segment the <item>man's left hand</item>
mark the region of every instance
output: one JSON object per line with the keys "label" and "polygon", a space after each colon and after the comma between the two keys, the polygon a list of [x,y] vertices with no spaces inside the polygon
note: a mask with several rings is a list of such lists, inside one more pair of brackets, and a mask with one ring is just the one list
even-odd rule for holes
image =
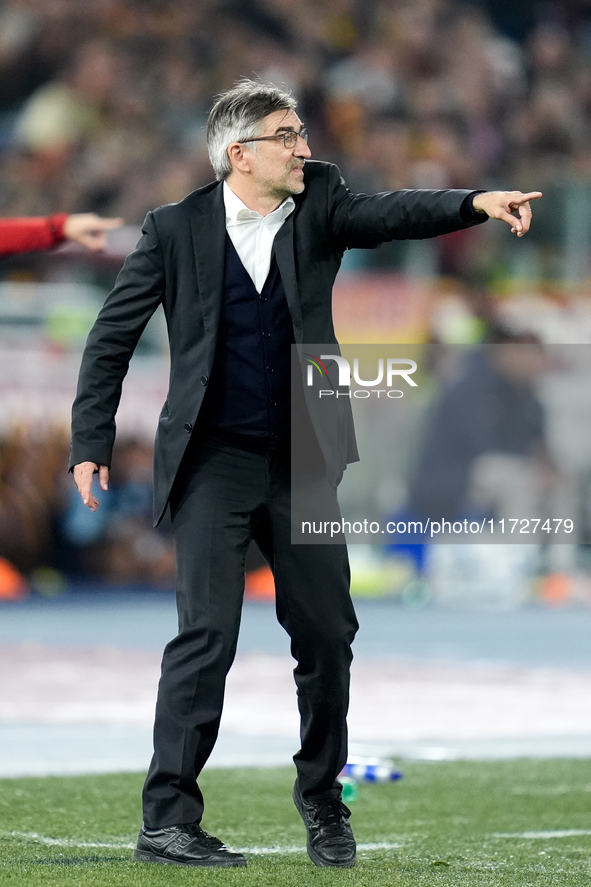
{"label": "man's left hand", "polygon": [[490,218],[502,220],[511,225],[511,231],[521,237],[528,231],[531,223],[532,214],[529,201],[543,196],[540,191],[524,193],[517,191],[491,191],[477,194],[473,199],[473,206],[475,210],[486,213]]}

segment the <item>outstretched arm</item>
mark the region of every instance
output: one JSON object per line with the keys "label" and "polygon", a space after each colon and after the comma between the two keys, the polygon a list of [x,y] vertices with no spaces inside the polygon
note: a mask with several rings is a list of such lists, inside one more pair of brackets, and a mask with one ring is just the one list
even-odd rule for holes
{"label": "outstretched arm", "polygon": [[334,165],[316,164],[312,160],[305,166],[310,168],[307,181],[310,193],[328,172],[328,208],[330,229],[340,248],[374,248],[384,241],[431,238],[470,227],[489,218],[500,219],[510,224],[513,232],[522,237],[529,229],[532,214],[529,201],[541,197],[541,192],[499,191],[480,192],[464,189],[431,190],[421,189],[406,189],[369,195],[351,193]]}
{"label": "outstretched arm", "polygon": [[523,193],[519,191],[490,191],[476,194],[473,199],[473,208],[478,212],[484,213],[491,218],[505,221],[511,225],[511,231],[521,237],[528,231],[531,223],[532,214],[529,201],[543,196],[539,191]]}
{"label": "outstretched arm", "polygon": [[121,225],[122,219],[103,218],[91,213],[67,215],[63,212],[46,217],[22,218],[0,218],[0,256],[11,255],[28,252],[45,250],[69,240],[76,242],[93,251],[105,249],[106,245],[105,232]]}

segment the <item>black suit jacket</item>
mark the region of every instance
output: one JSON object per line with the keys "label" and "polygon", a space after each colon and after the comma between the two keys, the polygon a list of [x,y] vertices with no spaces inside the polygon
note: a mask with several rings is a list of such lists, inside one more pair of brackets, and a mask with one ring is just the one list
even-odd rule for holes
{"label": "black suit jacket", "polygon": [[[190,194],[178,204],[165,205],[148,214],[138,246],[128,258],[89,335],[82,360],[76,399],[73,408],[71,467],[86,460],[110,466],[115,435],[115,417],[128,364],[146,324],[158,306],[162,303],[168,327],[171,360],[169,393],[159,419],[154,456],[154,509],[156,521],[164,514],[170,490],[197,417],[214,360],[223,286],[225,219],[222,184],[214,182]],[[335,165],[309,160],[304,167],[306,191],[295,197],[296,207],[275,238],[275,252],[291,315],[296,343],[323,343],[337,348],[332,317],[332,288],[345,248],[372,248],[395,239],[428,238],[474,225],[460,216],[460,208],[470,190],[404,190],[368,196],[350,194]],[[312,422],[327,463],[330,481],[336,486],[347,463],[357,458],[348,398],[330,398],[334,415],[330,421]]]}

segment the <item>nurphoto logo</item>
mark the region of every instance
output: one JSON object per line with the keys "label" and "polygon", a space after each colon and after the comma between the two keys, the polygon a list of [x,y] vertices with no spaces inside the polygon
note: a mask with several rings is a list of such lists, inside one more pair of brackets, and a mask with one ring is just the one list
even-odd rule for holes
{"label": "nurphoto logo", "polygon": [[[319,373],[321,382],[330,382],[329,374],[324,361],[334,361],[338,368],[338,388],[349,389],[344,391],[322,388],[318,392],[319,398],[331,396],[365,398],[375,395],[379,398],[382,394],[393,399],[404,397],[404,391],[392,387],[401,379],[412,387],[419,387],[411,377],[417,369],[417,362],[408,358],[378,358],[376,378],[363,380],[360,376],[359,359],[354,357],[352,373],[350,362],[343,355],[329,354],[315,355],[308,353],[303,353],[308,363],[306,383],[308,387],[313,387],[315,378],[314,369]],[[360,388],[351,390],[351,377]],[[385,382],[386,388],[378,388]]]}

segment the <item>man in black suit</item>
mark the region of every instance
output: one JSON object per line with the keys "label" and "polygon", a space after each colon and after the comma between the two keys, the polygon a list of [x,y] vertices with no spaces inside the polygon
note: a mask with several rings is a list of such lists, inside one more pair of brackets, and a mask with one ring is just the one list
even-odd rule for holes
{"label": "man in black suit", "polygon": [[[290,533],[290,344],[321,343],[336,347],[331,311],[331,290],[345,248],[374,246],[392,239],[432,237],[467,227],[490,216],[507,221],[519,237],[530,228],[529,202],[539,192],[402,191],[370,196],[350,194],[334,165],[311,161],[306,134],[291,95],[272,86],[245,80],[218,98],[209,116],[207,141],[217,180],[176,203],[148,213],[138,246],[128,259],[90,334],[83,358],[73,417],[72,469],[83,501],[94,511],[98,504],[90,489],[94,472],[106,490],[122,382],[135,347],[148,319],[163,304],[170,337],[171,371],[169,395],[161,413],[155,447],[155,518],[170,509],[177,559],[178,635],[165,647],[154,729],[155,750],[144,789],[144,819],[135,859],[185,865],[244,865],[246,859],[200,829],[204,801],[196,781],[213,747],[221,716],[225,679],[235,653],[244,584],[244,559],[250,541],[255,539],[274,572],[278,619],[290,635],[301,720],[301,749],[294,757],[297,773],[293,799],[307,829],[309,855],[316,865],[349,867],[355,864],[355,844],[337,778],[347,756],[346,720],[352,640],[358,625],[349,595],[349,571],[345,545],[292,545]],[[320,428],[306,408],[302,391],[296,391],[294,424],[308,429],[306,451],[298,460],[303,484],[337,514],[336,487],[347,462],[357,458],[348,404],[336,398],[333,428]]]}

